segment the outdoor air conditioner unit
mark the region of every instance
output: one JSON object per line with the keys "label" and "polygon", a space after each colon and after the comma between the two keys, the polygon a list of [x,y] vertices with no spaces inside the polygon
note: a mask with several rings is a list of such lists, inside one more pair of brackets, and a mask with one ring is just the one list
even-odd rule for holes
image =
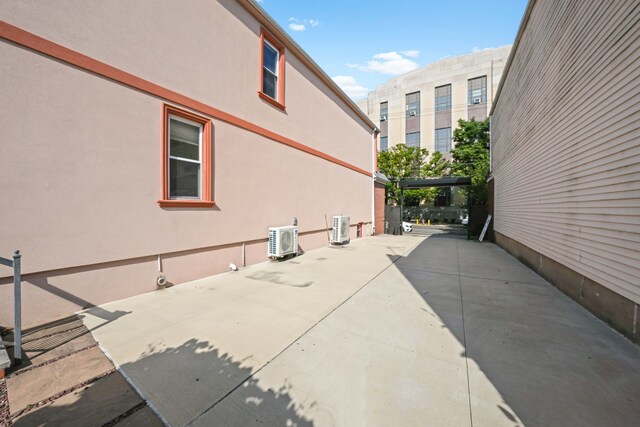
{"label": "outdoor air conditioner unit", "polygon": [[297,226],[284,226],[280,227],[273,227],[269,228],[268,256],[271,258],[281,258],[290,255],[297,255],[297,251],[298,245],[297,240],[298,234],[298,230]]}
{"label": "outdoor air conditioner unit", "polygon": [[473,98],[472,101],[473,104],[480,104],[481,102],[481,98],[479,97],[475,97],[477,98]]}
{"label": "outdoor air conditioner unit", "polygon": [[349,237],[350,217],[346,216],[333,216],[333,227],[332,244],[344,244],[349,243],[350,239]]}
{"label": "outdoor air conditioner unit", "polygon": [[409,112],[409,115],[412,116],[416,116],[416,112],[417,111],[413,110]]}
{"label": "outdoor air conditioner unit", "polygon": [[381,117],[381,121],[386,121],[387,119],[387,115],[382,115]]}

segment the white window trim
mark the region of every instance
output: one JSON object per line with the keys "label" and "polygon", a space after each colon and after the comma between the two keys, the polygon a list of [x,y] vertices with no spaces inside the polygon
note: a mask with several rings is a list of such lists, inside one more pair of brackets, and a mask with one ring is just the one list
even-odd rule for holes
{"label": "white window trim", "polygon": [[[198,182],[198,193],[197,197],[171,197],[171,177],[170,166],[167,171],[167,180],[168,196],[170,200],[202,200],[202,184],[203,166],[202,162],[203,158],[202,145],[204,126],[200,123],[175,115],[169,113],[167,126],[168,132],[167,145],[168,143],[167,152],[168,159],[166,165],[170,165],[170,160],[173,159],[197,164],[199,165]],[[199,156],[199,160],[197,161],[176,156],[171,156],[171,120],[179,121],[199,128],[199,135],[198,139],[199,151],[198,149]],[[193,144],[189,141],[181,141],[186,143]]]}

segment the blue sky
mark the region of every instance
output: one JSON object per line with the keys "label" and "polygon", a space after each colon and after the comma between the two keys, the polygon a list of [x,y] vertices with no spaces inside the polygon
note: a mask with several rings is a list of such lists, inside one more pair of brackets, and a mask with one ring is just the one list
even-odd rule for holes
{"label": "blue sky", "polygon": [[512,44],[526,6],[527,0],[487,0],[483,1],[461,0],[341,0],[259,0],[260,4],[333,79],[354,99],[366,98],[366,93],[394,76],[433,62],[445,57],[466,54],[478,50]]}

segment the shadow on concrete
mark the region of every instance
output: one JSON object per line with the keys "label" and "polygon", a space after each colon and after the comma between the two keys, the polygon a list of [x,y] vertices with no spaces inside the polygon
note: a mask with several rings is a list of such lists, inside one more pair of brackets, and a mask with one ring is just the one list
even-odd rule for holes
{"label": "shadow on concrete", "polygon": [[[489,405],[504,415],[504,424],[519,425],[518,419],[526,425],[580,426],[637,426],[640,419],[640,349],[626,340],[497,246],[444,235],[435,235],[426,239],[409,254],[395,262],[398,269],[466,350],[459,356],[468,359],[471,414]],[[509,408],[499,401],[485,402],[481,377],[486,377],[500,394]]]}
{"label": "shadow on concrete", "polygon": [[[134,378],[153,372],[155,376],[160,373],[161,378],[157,378],[158,387],[163,387],[163,399],[167,400],[158,410],[167,416],[167,408],[172,408],[177,412],[168,414],[166,420],[173,426],[188,425],[243,425],[258,424],[259,413],[270,414],[270,425],[306,427],[314,424],[300,412],[305,409],[291,400],[286,385],[277,390],[263,390],[252,376],[252,368],[242,366],[243,361],[236,361],[228,354],[222,354],[210,343],[192,339],[177,347],[149,347],[138,361],[121,366],[122,372]],[[128,396],[113,391],[122,390],[123,379],[117,372],[57,400],[55,405],[48,404],[29,413],[18,419],[15,425],[47,425],[54,426],[77,425],[162,425],[132,390],[133,395]],[[215,409],[229,393],[216,393],[222,389],[235,390],[233,406],[238,418],[230,419],[217,419]],[[193,400],[200,400],[201,406],[197,412],[190,412],[194,407]],[[185,380],[189,388],[185,394]],[[149,396],[153,405],[153,396]],[[274,424],[273,419],[280,421]]]}

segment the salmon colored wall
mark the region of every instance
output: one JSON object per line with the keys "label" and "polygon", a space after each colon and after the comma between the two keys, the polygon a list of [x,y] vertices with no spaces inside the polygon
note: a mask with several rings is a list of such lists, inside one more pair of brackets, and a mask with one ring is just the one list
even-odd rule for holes
{"label": "salmon colored wall", "polygon": [[[96,304],[155,289],[156,255],[163,254],[168,280],[178,283],[226,270],[230,262],[241,264],[241,243],[266,239],[269,226],[287,225],[297,216],[300,232],[316,231],[299,239],[307,251],[326,244],[325,215],[347,214],[353,223],[370,222],[372,177],[212,117],[213,208],[161,208],[156,202],[162,195],[162,134],[164,105],[171,102],[0,40],[0,92],[6,102],[0,103],[1,150],[0,180],[3,184],[3,207],[0,211],[0,256],[9,256],[16,248],[23,252],[23,271],[41,284],[53,279],[51,293],[37,286],[25,288],[25,323],[81,308],[85,301]],[[366,171],[371,170],[371,130],[294,55],[286,54],[286,108],[283,112],[257,97],[260,24],[234,1],[155,2],[109,2],[97,8],[80,1],[39,4],[35,14],[33,3],[18,1],[2,5],[0,19],[250,122]],[[0,323],[9,321],[10,269],[0,267]],[[253,243],[245,247],[247,264],[266,260],[266,243]],[[177,32],[170,30],[175,19],[190,23]]]}

